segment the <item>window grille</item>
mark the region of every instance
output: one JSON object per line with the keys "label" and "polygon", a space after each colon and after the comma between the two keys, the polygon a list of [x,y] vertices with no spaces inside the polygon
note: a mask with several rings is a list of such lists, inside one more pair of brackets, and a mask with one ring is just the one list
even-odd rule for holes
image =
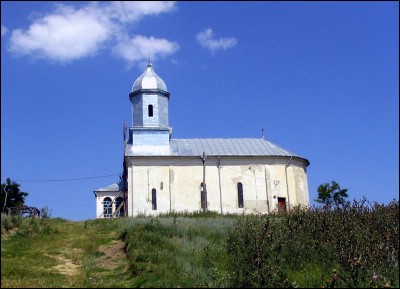
{"label": "window grille", "polygon": [[103,201],[103,217],[106,218],[111,218],[112,216],[112,201],[110,197],[105,197]]}

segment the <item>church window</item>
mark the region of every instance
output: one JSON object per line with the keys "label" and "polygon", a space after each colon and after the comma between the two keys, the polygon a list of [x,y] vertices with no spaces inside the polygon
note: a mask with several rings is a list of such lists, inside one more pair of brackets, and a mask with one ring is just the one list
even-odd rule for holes
{"label": "church window", "polygon": [[[116,209],[115,207],[116,211],[123,202],[123,198],[121,197],[117,197],[116,200]],[[124,205],[122,205],[120,209],[116,214],[117,218],[118,217],[124,216]]]}
{"label": "church window", "polygon": [[153,188],[152,191],[152,210],[157,210],[157,204],[156,193],[156,189]]}
{"label": "church window", "polygon": [[207,197],[206,186],[205,184],[204,186],[202,181],[200,188],[201,192],[201,207],[204,211],[207,207]]}
{"label": "church window", "polygon": [[148,105],[148,115],[149,117],[153,117],[153,105]]}
{"label": "church window", "polygon": [[244,207],[243,194],[243,186],[241,182],[239,182],[237,183],[238,199],[238,206],[239,208],[243,208]]}
{"label": "church window", "polygon": [[105,197],[103,201],[103,214],[104,218],[111,218],[112,216],[112,201],[110,197]]}

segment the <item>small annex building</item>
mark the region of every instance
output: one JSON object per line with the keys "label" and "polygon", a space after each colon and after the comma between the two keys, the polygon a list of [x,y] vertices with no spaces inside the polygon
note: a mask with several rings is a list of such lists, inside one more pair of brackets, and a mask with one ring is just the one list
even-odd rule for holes
{"label": "small annex building", "polygon": [[[280,211],[286,211],[296,206],[309,206],[309,199],[307,175],[308,160],[285,149],[263,138],[225,138],[195,139],[173,139],[168,119],[169,111],[168,106],[170,94],[164,81],[154,72],[152,64],[149,62],[144,72],[134,83],[129,96],[132,109],[132,125],[124,131],[125,148],[122,175],[119,182],[106,187],[95,190],[97,218],[108,218],[121,216],[154,215],[171,212],[190,212],[205,210],[227,213],[247,214],[258,213],[262,214]],[[125,141],[125,131],[129,135]]]}

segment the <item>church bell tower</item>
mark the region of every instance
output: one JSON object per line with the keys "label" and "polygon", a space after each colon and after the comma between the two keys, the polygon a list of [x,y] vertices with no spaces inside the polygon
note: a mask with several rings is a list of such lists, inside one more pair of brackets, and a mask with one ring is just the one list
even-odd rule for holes
{"label": "church bell tower", "polygon": [[129,135],[128,144],[132,146],[130,148],[132,154],[144,154],[149,155],[153,154],[160,155],[169,155],[169,143],[171,134],[171,130],[168,119],[168,106],[170,94],[168,91],[165,83],[154,71],[151,63],[149,62],[144,72],[134,83],[129,96],[132,108],[132,125],[129,129]]}

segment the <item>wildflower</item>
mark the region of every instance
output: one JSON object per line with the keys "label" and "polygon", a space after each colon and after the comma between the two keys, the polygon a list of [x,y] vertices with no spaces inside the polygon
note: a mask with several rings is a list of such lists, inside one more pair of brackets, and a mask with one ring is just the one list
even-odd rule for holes
{"label": "wildflower", "polygon": [[333,269],[332,272],[333,273],[332,276],[333,281],[336,282],[338,279],[338,277],[336,269]]}
{"label": "wildflower", "polygon": [[373,277],[372,275],[372,280],[375,281],[378,279],[378,275],[375,274],[375,271]]}
{"label": "wildflower", "polygon": [[391,280],[389,280],[384,286],[384,288],[391,288],[392,287],[391,282]]}

